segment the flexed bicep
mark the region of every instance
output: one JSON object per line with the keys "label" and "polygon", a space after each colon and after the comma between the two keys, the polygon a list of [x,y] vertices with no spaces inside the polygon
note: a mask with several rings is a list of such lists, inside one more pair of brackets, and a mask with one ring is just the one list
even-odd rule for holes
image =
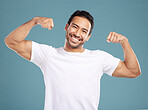
{"label": "flexed bicep", "polygon": [[32,45],[32,41],[25,40],[23,41],[22,42],[17,44],[13,47],[12,47],[14,51],[24,58],[28,60],[32,59],[31,58]]}
{"label": "flexed bicep", "polygon": [[123,61],[120,60],[120,61],[117,67],[113,73],[112,76],[117,77],[131,78],[134,78],[138,76],[134,74],[130,71],[129,70],[126,66]]}

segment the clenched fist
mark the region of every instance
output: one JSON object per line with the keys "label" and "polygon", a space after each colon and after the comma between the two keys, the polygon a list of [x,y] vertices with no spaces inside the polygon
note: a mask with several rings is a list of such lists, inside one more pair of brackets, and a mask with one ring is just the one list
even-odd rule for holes
{"label": "clenched fist", "polygon": [[110,33],[107,38],[107,42],[111,43],[109,42],[118,43],[122,43],[126,40],[128,39],[124,36],[115,32],[110,32]]}
{"label": "clenched fist", "polygon": [[38,24],[42,26],[42,28],[48,28],[50,31],[54,26],[53,19],[52,18],[42,17],[35,17],[34,19],[36,24]]}

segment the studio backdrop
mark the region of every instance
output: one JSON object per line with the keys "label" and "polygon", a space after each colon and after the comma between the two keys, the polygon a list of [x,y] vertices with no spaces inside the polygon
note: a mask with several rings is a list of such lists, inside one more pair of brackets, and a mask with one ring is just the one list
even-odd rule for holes
{"label": "studio backdrop", "polygon": [[26,22],[32,19],[37,16],[53,18],[54,24],[53,30],[43,29],[39,24],[32,28],[29,34],[26,39],[34,41],[45,44],[51,45],[54,47],[60,47],[64,46],[65,36],[65,32],[64,28],[70,16],[74,11],[79,10],[85,10],[89,12],[93,15],[95,23],[91,38],[89,40],[84,46],[86,48],[92,50],[98,49],[103,50],[124,61],[124,56],[122,48],[120,44],[107,43],[106,41],[107,35],[111,32],[116,32],[121,34],[127,37],[139,61],[141,68],[142,73],[139,77],[131,79],[125,78],[117,78],[109,76],[105,74],[103,76],[101,79],[101,85],[99,110],[137,110],[148,109],[148,65],[147,67],[148,58],[148,37],[147,33],[148,29],[148,0],[1,0],[0,3],[0,110],[43,110],[44,106],[45,91],[45,87],[42,72],[37,66],[21,57],[13,51],[8,48],[5,44],[4,40],[7,35],[12,31]]}

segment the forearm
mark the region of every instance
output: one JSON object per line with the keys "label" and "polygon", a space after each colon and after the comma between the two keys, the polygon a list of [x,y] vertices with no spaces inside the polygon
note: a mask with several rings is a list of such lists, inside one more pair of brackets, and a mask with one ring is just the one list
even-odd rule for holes
{"label": "forearm", "polygon": [[140,74],[140,67],[136,56],[134,52],[129,43],[127,38],[125,38],[121,44],[122,47],[124,52],[124,62],[128,70],[135,74]]}
{"label": "forearm", "polygon": [[35,18],[33,18],[33,19],[25,23],[13,31],[5,38],[5,42],[8,44],[13,44],[22,42],[24,39],[25,41],[25,39],[29,33],[33,26],[34,27],[36,25]]}

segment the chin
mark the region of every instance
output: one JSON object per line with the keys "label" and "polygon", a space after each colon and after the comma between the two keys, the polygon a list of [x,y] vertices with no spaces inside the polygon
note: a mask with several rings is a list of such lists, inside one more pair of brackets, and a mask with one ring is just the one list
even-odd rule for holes
{"label": "chin", "polygon": [[79,47],[83,46],[84,43],[75,44],[69,41],[67,42],[70,47],[74,49],[81,48]]}
{"label": "chin", "polygon": [[72,48],[75,49],[80,47],[80,45],[78,44],[74,44],[69,41],[67,41],[68,45]]}

